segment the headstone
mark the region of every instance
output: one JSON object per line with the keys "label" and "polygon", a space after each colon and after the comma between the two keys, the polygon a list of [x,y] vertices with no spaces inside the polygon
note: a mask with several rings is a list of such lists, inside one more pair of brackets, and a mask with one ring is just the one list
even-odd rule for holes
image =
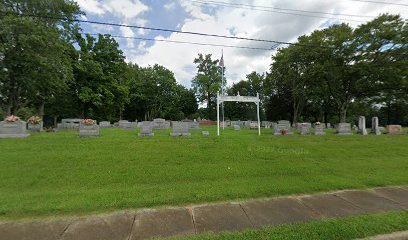
{"label": "headstone", "polygon": [[153,120],[153,129],[157,129],[164,130],[170,128],[170,123],[168,122],[164,119],[160,118],[157,118]]}
{"label": "headstone", "polygon": [[301,123],[299,128],[300,132],[300,135],[310,135],[311,123]]}
{"label": "headstone", "polygon": [[272,123],[269,121],[262,121],[261,124],[261,126],[267,129],[271,128]]}
{"label": "headstone", "polygon": [[24,138],[29,136],[31,135],[27,133],[27,126],[25,121],[18,120],[13,122],[5,121],[0,122],[0,138]]}
{"label": "headstone", "polygon": [[71,118],[73,119],[69,118],[71,119],[63,119],[61,120],[61,124],[57,124],[58,130],[68,130],[79,129],[79,126],[81,122],[83,119],[79,119]]}
{"label": "headstone", "polygon": [[190,126],[188,127],[192,130],[201,130],[200,125],[199,127],[199,122],[189,122]]}
{"label": "headstone", "polygon": [[210,136],[209,131],[202,131],[202,135],[205,136],[209,136],[209,134]]}
{"label": "headstone", "polygon": [[125,121],[121,122],[119,120],[119,125],[122,129],[127,130],[135,130],[137,127],[137,122],[127,122],[129,121],[123,122]]}
{"label": "headstone", "polygon": [[190,126],[189,122],[172,121],[173,131],[174,132],[170,133],[170,136],[191,136],[191,133],[189,133],[189,126]]}
{"label": "headstone", "polygon": [[340,123],[337,125],[336,134],[343,135],[350,135],[352,134],[351,129],[351,124],[349,123]]}
{"label": "headstone", "polygon": [[371,134],[380,135],[381,135],[381,132],[379,126],[379,121],[378,117],[373,117],[372,120]]}
{"label": "headstone", "polygon": [[27,130],[31,131],[32,132],[39,132],[43,131],[43,123],[42,121],[38,123],[27,123]]}
{"label": "headstone", "polygon": [[99,126],[96,124],[92,124],[80,123],[79,130],[79,134],[80,138],[84,138],[99,137]]}
{"label": "headstone", "polygon": [[275,130],[277,127],[277,122],[271,122],[271,128]]}
{"label": "headstone", "polygon": [[31,116],[27,121],[27,130],[29,130],[31,132],[39,132],[43,131],[43,122],[41,117],[37,116]]}
{"label": "headstone", "polygon": [[234,130],[236,131],[240,131],[241,129],[240,125],[233,125]]}
{"label": "headstone", "polygon": [[148,121],[143,121],[140,126],[140,134],[139,132],[138,136],[154,136],[154,133],[152,132],[153,128],[153,126],[152,122]]}
{"label": "headstone", "polygon": [[274,135],[293,135],[293,132],[291,130],[290,122],[286,120],[280,120],[276,125],[276,127],[274,129]]}
{"label": "headstone", "polygon": [[252,129],[258,129],[258,122],[252,121],[249,123],[249,128]]}
{"label": "headstone", "polygon": [[324,135],[326,134],[324,130],[324,128],[325,130],[324,125],[320,124],[315,124],[314,127],[314,135]]}
{"label": "headstone", "polygon": [[329,129],[331,128],[331,123],[326,123],[326,128]]}
{"label": "headstone", "polygon": [[402,126],[400,125],[387,125],[386,130],[387,128],[387,133],[391,135],[396,135],[403,134]]}
{"label": "headstone", "polygon": [[363,135],[367,135],[366,124],[366,120],[364,116],[360,116],[359,119],[358,133]]}
{"label": "headstone", "polygon": [[108,121],[101,121],[99,124],[100,128],[108,128],[112,127],[111,123]]}

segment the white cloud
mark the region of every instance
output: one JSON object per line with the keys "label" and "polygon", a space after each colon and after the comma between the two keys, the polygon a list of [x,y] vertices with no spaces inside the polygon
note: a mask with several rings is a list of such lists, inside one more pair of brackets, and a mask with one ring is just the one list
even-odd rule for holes
{"label": "white cloud", "polygon": [[88,13],[92,14],[103,15],[108,12],[113,14],[117,16],[124,17],[128,19],[136,17],[145,12],[149,10],[149,7],[141,2],[140,0],[107,0],[103,1],[93,0],[76,0],[80,7]]}
{"label": "white cloud", "polygon": [[106,10],[120,16],[124,16],[126,18],[133,18],[138,16],[142,13],[149,10],[149,7],[141,2],[140,0],[109,0],[103,3],[103,5]]}
{"label": "white cloud", "polygon": [[[314,30],[328,25],[333,22],[339,22],[336,18],[363,20],[370,20],[370,18],[362,18],[346,16],[335,16],[331,19],[325,19],[246,9],[220,7],[209,9],[207,5],[197,5],[190,1],[180,0],[180,4],[189,15],[179,26],[179,30],[186,31],[199,32],[223,35],[232,35],[242,37],[290,42],[296,41],[297,37],[304,34],[308,34]],[[221,55],[221,47],[205,46],[159,42],[155,42],[152,46],[147,47],[145,43],[141,43],[138,47],[139,51],[125,51],[128,61],[133,61],[143,66],[152,65],[158,63],[172,70],[180,83],[189,86],[196,71],[193,60],[200,53],[213,55],[213,59],[218,59]],[[338,1],[304,0],[300,6],[299,1],[279,0],[255,0],[251,4],[255,5],[297,9],[312,11],[375,16],[383,12],[396,13],[401,13],[403,17],[408,17],[408,9],[401,9],[396,6],[347,1]],[[228,48],[224,47],[224,57],[226,68],[226,77],[229,85],[242,79],[252,71],[263,72],[268,71],[271,63],[271,55],[274,51],[268,51]],[[270,48],[274,43],[257,42],[207,37],[174,33],[167,37],[156,36],[157,39],[165,39],[175,41],[187,41],[218,44]],[[349,21],[350,26],[356,26],[361,23]],[[319,14],[304,13],[311,15],[323,15]],[[229,2],[238,3],[231,0]]]}
{"label": "white cloud", "polygon": [[167,11],[169,11],[174,10],[176,7],[176,2],[170,2],[166,4],[163,6]]}
{"label": "white cloud", "polygon": [[127,48],[134,48],[134,39],[129,39],[136,36],[135,35],[135,34],[131,28],[125,27],[120,27],[120,29],[122,36],[130,38],[128,39],[127,40]]}
{"label": "white cloud", "polygon": [[96,0],[76,0],[81,9],[89,13],[96,14],[100,15],[105,13],[105,10],[101,3]]}

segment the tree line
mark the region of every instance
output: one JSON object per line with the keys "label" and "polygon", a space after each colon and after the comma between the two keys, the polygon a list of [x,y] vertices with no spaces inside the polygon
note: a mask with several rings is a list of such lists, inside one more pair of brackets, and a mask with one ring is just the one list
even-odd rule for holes
{"label": "tree line", "polygon": [[[371,21],[354,28],[346,24],[336,24],[300,37],[295,44],[280,47],[273,56],[269,71],[263,73],[251,72],[246,78],[227,87],[221,73],[228,70],[209,54],[199,54],[193,61],[197,69],[190,89],[178,84],[172,71],[160,65],[141,67],[135,63],[127,63],[117,41],[109,35],[91,35],[83,33],[76,20],[84,14],[75,1],[63,0],[2,0],[0,4],[0,88],[0,116],[18,115],[25,119],[34,114],[44,117],[49,126],[61,118],[76,117],[115,121],[120,119],[139,120],[149,120],[159,117],[175,120],[187,118],[202,118],[215,119],[216,93],[223,88],[228,95],[255,95],[259,92],[261,99],[261,120],[275,120],[286,119],[295,122],[307,121],[336,122],[356,121],[359,115],[379,116],[382,123],[393,123],[408,124],[408,47],[408,25],[406,20],[397,15],[383,14]],[[225,118],[233,120],[256,119],[256,107],[248,103],[228,103],[224,105]],[[199,103],[206,104],[206,108],[197,109]],[[36,16],[49,16],[41,18]]]}
{"label": "tree line", "polygon": [[55,123],[59,118],[76,117],[115,121],[120,119],[141,120],[160,117],[178,120],[193,116],[197,111],[198,107],[194,92],[177,83],[174,74],[168,69],[159,65],[141,67],[133,63],[126,63],[124,54],[119,48],[119,44],[109,35],[92,36],[88,34],[84,34],[75,20],[81,17],[83,13],[75,1],[61,0],[5,0],[0,2],[0,71],[0,115],[5,116],[15,114],[27,118],[32,115],[38,115],[45,118],[48,124]]}
{"label": "tree line", "polygon": [[[324,29],[316,30],[308,35],[300,36],[295,44],[279,48],[272,58],[272,63],[268,72],[262,74],[254,72],[247,75],[245,79],[238,82],[227,88],[227,93],[231,95],[241,94],[255,96],[257,92],[261,95],[262,119],[273,120],[287,119],[293,122],[326,122],[330,123],[345,122],[357,122],[359,116],[378,116],[382,124],[394,123],[408,125],[408,21],[397,15],[383,14],[371,21],[354,28],[346,24],[336,24]],[[225,116],[230,119],[237,120],[256,119],[256,109],[254,104],[234,103],[225,103]],[[215,106],[216,91],[220,91],[220,78],[212,87],[218,89],[212,93],[211,98],[207,97],[200,90],[203,86],[192,84],[203,99],[210,99],[209,107]],[[208,116],[215,117],[214,109],[207,111]],[[204,59],[208,59],[207,64],[211,64],[211,56],[207,55]],[[193,83],[201,76],[199,72]],[[211,69],[208,67],[200,67],[204,69]]]}

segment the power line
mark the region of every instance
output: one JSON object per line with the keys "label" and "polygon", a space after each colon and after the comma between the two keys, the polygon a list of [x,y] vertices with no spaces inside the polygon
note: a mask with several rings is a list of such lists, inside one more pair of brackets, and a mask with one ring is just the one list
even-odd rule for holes
{"label": "power line", "polygon": [[408,4],[401,3],[385,2],[376,1],[366,0],[350,0],[348,1],[363,2],[369,3],[382,4],[391,5],[404,6],[408,6]]}
{"label": "power line", "polygon": [[0,11],[0,12],[5,14],[29,17],[48,19],[69,21],[83,23],[95,24],[100,25],[120,27],[124,27],[142,29],[147,30],[167,32],[177,33],[184,34],[201,36],[210,37],[222,38],[227,39],[241,40],[261,42],[272,43],[276,44],[289,45],[294,45],[307,47],[311,47],[330,48],[324,46],[314,45],[310,45],[273,40],[261,39],[241,37],[234,36],[228,35],[224,35],[205,33],[199,32],[185,31],[170,29],[150,27],[139,26],[137,25],[133,25],[114,23],[96,21],[65,18],[42,15],[28,14],[24,14],[12,12]]}
{"label": "power line", "polygon": [[[186,41],[181,41],[162,39],[147,38],[141,37],[129,37],[117,35],[111,35],[109,34],[111,37],[116,38],[131,39],[148,41],[167,42],[171,43],[188,44],[194,45],[209,46],[223,47],[232,48],[246,49],[257,50],[267,50],[265,51],[273,50],[277,47],[275,46],[270,47],[272,48],[268,48],[250,47],[246,46],[226,45],[220,44],[202,43]],[[90,35],[97,36],[100,34],[98,33],[87,33]]]}
{"label": "power line", "polygon": [[[297,9],[283,8],[267,6],[254,5],[244,4],[232,3],[216,1],[191,0],[189,1],[201,4],[213,5],[229,7],[239,8],[262,11],[278,13],[287,14],[297,15],[302,16],[322,18],[326,19],[330,17],[324,16],[320,16],[304,14],[298,14],[287,12],[280,12],[283,11],[299,12],[304,13],[321,14],[339,16],[355,17],[362,18],[375,18],[375,16],[369,16],[349,14],[334,13],[322,12],[318,11],[302,10]],[[341,20],[350,21],[365,22],[358,20],[350,19],[332,18]],[[267,10],[269,9],[278,10],[278,11]]]}

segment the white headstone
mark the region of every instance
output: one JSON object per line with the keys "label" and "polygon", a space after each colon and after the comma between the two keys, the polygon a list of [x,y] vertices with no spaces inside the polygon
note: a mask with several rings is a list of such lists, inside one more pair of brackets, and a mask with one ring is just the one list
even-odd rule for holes
{"label": "white headstone", "polygon": [[366,120],[364,116],[360,116],[359,119],[358,133],[363,135],[367,135],[366,124]]}
{"label": "white headstone", "polygon": [[379,121],[378,117],[373,117],[372,120],[371,134],[380,135],[381,135],[381,132],[379,126]]}

